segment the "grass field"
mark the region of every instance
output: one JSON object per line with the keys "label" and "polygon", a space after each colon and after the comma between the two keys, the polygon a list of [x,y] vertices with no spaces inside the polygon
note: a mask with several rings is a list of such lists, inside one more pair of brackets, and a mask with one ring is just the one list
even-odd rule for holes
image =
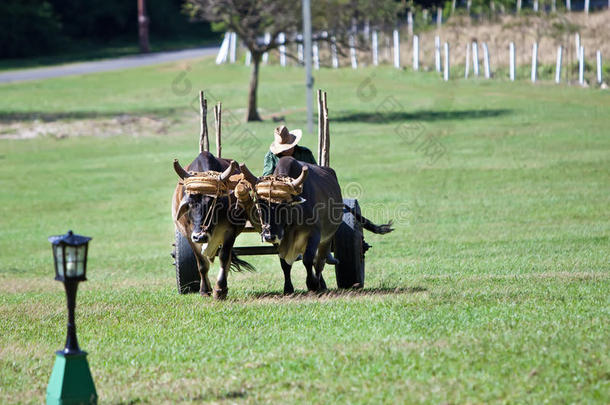
{"label": "grass field", "polygon": [[[91,237],[88,282],[81,284],[77,308],[77,325],[81,347],[86,350],[101,403],[177,403],[200,402],[241,403],[609,403],[610,395],[610,94],[604,91],[539,84],[476,81],[444,83],[433,74],[409,74],[388,68],[316,72],[316,86],[328,91],[331,126],[331,162],[347,195],[359,197],[364,213],[379,222],[394,216],[397,230],[387,236],[365,235],[372,248],[367,255],[366,289],[354,292],[336,292],[333,268],[324,271],[331,291],[323,296],[305,294],[305,272],[298,263],[292,273],[297,295],[282,298],[283,276],[276,257],[250,257],[258,272],[230,274],[228,301],[218,302],[196,295],[177,295],[170,253],[173,234],[169,202],[177,178],[170,165],[175,157],[188,164],[197,151],[198,117],[192,106],[199,88],[208,90],[211,103],[222,100],[225,121],[223,155],[245,162],[258,173],[275,124],[269,117],[285,117],[288,127],[304,128],[302,69],[263,67],[259,100],[266,122],[245,125],[242,119],[249,71],[243,66],[216,67],[208,60],[83,76],[0,86],[0,136],[18,132],[21,125],[57,125],[44,136],[28,140],[0,139],[0,403],[42,403],[56,350],[64,344],[66,314],[63,287],[54,280],[48,236],[72,230]],[[152,132],[121,124],[125,116],[162,122],[161,129]],[[121,127],[122,135],[71,137],[72,133],[104,135]],[[315,150],[316,136],[305,134],[303,143]],[[246,235],[239,244],[257,243],[256,235]]]}

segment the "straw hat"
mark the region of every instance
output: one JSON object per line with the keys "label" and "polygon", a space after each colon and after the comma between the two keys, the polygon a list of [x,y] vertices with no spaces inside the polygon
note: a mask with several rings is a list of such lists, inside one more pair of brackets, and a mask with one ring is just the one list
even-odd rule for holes
{"label": "straw hat", "polygon": [[270,146],[270,151],[274,154],[279,154],[292,148],[297,145],[300,140],[302,136],[302,131],[299,129],[295,129],[290,133],[286,127],[282,125],[276,128],[274,132],[274,142]]}

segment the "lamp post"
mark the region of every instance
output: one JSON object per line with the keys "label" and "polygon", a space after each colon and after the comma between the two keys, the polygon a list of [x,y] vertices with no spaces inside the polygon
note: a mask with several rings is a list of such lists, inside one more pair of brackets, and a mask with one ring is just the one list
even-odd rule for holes
{"label": "lamp post", "polygon": [[86,271],[88,244],[91,238],[75,234],[71,231],[64,235],[52,236],[48,238],[52,245],[55,269],[55,280],[63,282],[66,291],[68,312],[67,335],[64,349],[56,352],[56,359],[47,389],[47,404],[97,404],[97,395],[86,357],[87,353],[81,350],[78,345],[76,333],[75,319],[74,315],[78,283],[86,280]]}

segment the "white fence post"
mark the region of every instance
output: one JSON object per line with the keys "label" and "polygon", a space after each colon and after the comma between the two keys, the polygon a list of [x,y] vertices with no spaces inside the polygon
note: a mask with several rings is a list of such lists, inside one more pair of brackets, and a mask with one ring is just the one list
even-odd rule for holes
{"label": "white fence post", "polygon": [[508,54],[509,72],[509,76],[511,81],[514,82],[515,80],[515,43],[513,42],[512,41],[508,47]]}
{"label": "white fence post", "polygon": [[558,85],[560,83],[561,79],[562,59],[562,47],[560,44],[557,49],[557,59],[556,64],[555,81]]}
{"label": "white fence post", "polygon": [[586,15],[590,14],[589,13],[590,4],[590,0],[585,0],[584,3],[584,10]]}
{"label": "white fence post", "polygon": [[469,66],[470,60],[470,44],[467,44],[466,47],[465,67],[465,71],[464,76],[466,80],[469,76],[470,64]]}
{"label": "white fence post", "polygon": [[303,63],[304,61],[304,53],[303,44],[299,43],[298,45],[297,43],[297,56],[299,63]]}
{"label": "white fence post", "polygon": [[435,67],[437,72],[441,72],[441,51],[440,46],[441,48],[440,42],[440,38],[439,36],[435,36]]}
{"label": "white fence post", "polygon": [[407,17],[407,21],[408,31],[409,36],[413,36],[413,13],[412,11],[408,11]]}
{"label": "white fence post", "polygon": [[580,37],[579,33],[576,33],[575,36],[575,53],[578,59],[579,51],[580,53],[580,48],[581,44]]}
{"label": "white fence post", "polygon": [[237,38],[237,34],[233,31],[230,36],[230,63],[235,63],[236,59]]}
{"label": "white fence post", "polygon": [[602,85],[602,60],[601,51],[599,50],[598,49],[596,53],[597,65],[597,80],[598,84]]}
{"label": "white fence post", "polygon": [[[265,45],[268,45],[270,42],[271,38],[270,33],[266,32],[264,35],[264,41]],[[266,53],[263,53],[262,60],[264,64],[267,64],[268,62],[268,52],[264,52]]]}
{"label": "white fence post", "polygon": [[567,11],[571,11],[571,0],[566,0],[566,7]]}
{"label": "white fence post", "polygon": [[538,44],[536,41],[533,45],[532,50],[532,55],[531,76],[531,80],[534,84],[535,83],[537,79],[537,60],[538,48]]}
{"label": "white fence post", "polygon": [[418,71],[419,69],[419,39],[418,35],[414,35],[413,38],[413,67],[414,71]]}
{"label": "white fence post", "polygon": [[245,66],[250,66],[251,62],[251,53],[249,49],[246,54],[245,61]]}
{"label": "white fence post", "polygon": [[584,48],[581,44],[579,55],[579,84],[583,87],[585,83],[584,80]]}
{"label": "white fence post", "polygon": [[349,38],[350,53],[351,59],[351,63],[352,69],[357,69],[357,63],[355,45],[355,39],[353,35],[352,34]]}
{"label": "white fence post", "polygon": [[522,0],[517,0],[517,13],[520,13],[521,12],[522,4]]}
{"label": "white fence post", "polygon": [[333,68],[337,68],[339,67],[339,63],[337,53],[336,38],[334,35],[331,39],[331,50],[332,66]]}
{"label": "white fence post", "polygon": [[534,12],[538,12],[539,10],[539,2],[538,0],[534,0],[533,5],[533,10]]}
{"label": "white fence post", "polygon": [[[280,59],[280,65],[282,66],[286,66],[286,46],[284,45],[280,45],[279,47]],[[285,42],[285,34],[283,33],[279,33],[278,36],[278,41],[280,44],[284,44]]]}
{"label": "white fence post", "polygon": [[317,41],[313,41],[312,49],[313,61],[314,68],[317,70],[319,70],[320,66],[319,61],[319,52],[318,43]]}
{"label": "white fence post", "polygon": [[378,65],[378,34],[377,30],[373,30],[372,33],[372,57],[373,65],[376,66]]}
{"label": "white fence post", "polygon": [[486,79],[490,79],[490,64],[488,47],[486,43],[483,43],[482,46],[483,46],[484,60],[484,69],[485,77]]}
{"label": "white fence post", "polygon": [[445,81],[449,81],[450,68],[449,47],[448,43],[446,41],[444,44],[444,72],[443,76]]}
{"label": "white fence post", "polygon": [[393,32],[394,59],[394,67],[399,69],[400,67],[400,48],[399,31],[396,29],[394,29]]}
{"label": "white fence post", "polygon": [[220,48],[216,59],[215,62],[217,65],[226,62],[229,50],[231,39],[231,34],[230,32],[226,32],[222,43]]}
{"label": "white fence post", "polygon": [[557,11],[557,0],[551,0],[551,12],[553,12],[553,13]]}
{"label": "white fence post", "polygon": [[476,41],[472,43],[472,47],[473,67],[473,73],[475,77],[479,77],[479,71],[478,50],[478,44]]}

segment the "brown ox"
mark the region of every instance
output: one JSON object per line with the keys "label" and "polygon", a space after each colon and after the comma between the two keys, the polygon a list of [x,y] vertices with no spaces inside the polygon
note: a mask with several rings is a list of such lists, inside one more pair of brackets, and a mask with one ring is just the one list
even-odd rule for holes
{"label": "brown ox", "polygon": [[[252,270],[252,266],[246,262],[237,258],[232,250],[236,238],[244,228],[247,217],[244,210],[239,207],[232,190],[214,195],[205,195],[197,193],[188,193],[184,184],[184,180],[192,176],[196,172],[220,172],[218,180],[224,183],[228,181],[232,173],[239,172],[235,161],[215,157],[208,152],[203,152],[185,169],[181,167],[177,160],[174,161],[174,168],[180,179],[175,189],[172,200],[172,216],[176,227],[179,231],[188,241],[195,256],[199,273],[201,278],[200,289],[200,295],[208,295],[212,293],[215,298],[225,298],[228,292],[227,281],[228,269],[232,268],[239,271],[243,268]],[[209,269],[217,253],[220,260],[220,269],[214,289],[212,289],[208,276]]]}

